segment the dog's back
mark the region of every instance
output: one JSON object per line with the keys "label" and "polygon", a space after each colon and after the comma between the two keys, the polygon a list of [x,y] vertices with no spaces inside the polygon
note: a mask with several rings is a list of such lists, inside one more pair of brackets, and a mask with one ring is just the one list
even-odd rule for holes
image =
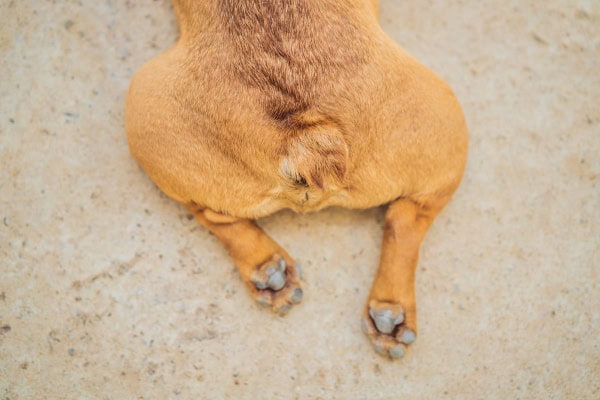
{"label": "dog's back", "polygon": [[[133,79],[128,98],[127,127],[132,152],[151,177],[167,194],[184,203],[191,201],[236,216],[257,218],[286,207],[299,211],[313,211],[332,204],[359,209],[382,204],[411,191],[432,191],[415,187],[420,179],[414,172],[422,170],[418,160],[439,158],[439,151],[431,152],[425,142],[434,141],[441,132],[438,126],[415,125],[413,115],[433,112],[423,103],[421,90],[438,97],[430,88],[453,101],[452,94],[439,79],[401,50],[380,30],[371,3],[366,1],[300,1],[278,2],[225,0],[199,3],[188,0],[178,0],[175,4],[181,28],[181,37],[174,49],[151,61]],[[443,122],[456,125],[449,130],[461,130],[460,110],[458,120]],[[450,168],[460,177],[463,161]],[[400,141],[408,150],[398,154]],[[435,115],[427,120],[434,122],[444,117]]]}

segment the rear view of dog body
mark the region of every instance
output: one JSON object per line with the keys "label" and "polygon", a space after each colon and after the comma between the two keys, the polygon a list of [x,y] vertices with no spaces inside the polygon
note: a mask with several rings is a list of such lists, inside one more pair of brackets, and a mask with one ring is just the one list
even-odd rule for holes
{"label": "rear view of dog body", "polygon": [[364,0],[289,1],[229,0],[210,1],[174,0],[181,36],[174,47],[146,64],[133,78],[127,97],[126,122],[130,150],[145,171],[166,194],[187,206],[201,223],[209,229],[226,245],[255,300],[283,314],[302,298],[297,263],[253,221],[287,207],[298,212],[316,211],[329,206],[366,208],[389,203],[380,267],[363,314],[363,326],[377,352],[399,358],[416,335],[416,308],[414,296],[414,276],[420,243],[430,225],[458,186],[466,163],[467,132],[461,108],[447,84],[401,49],[378,27],[375,2]]}

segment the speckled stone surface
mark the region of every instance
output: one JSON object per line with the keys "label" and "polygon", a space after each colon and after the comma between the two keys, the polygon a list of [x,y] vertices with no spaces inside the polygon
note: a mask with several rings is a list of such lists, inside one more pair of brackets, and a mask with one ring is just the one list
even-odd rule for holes
{"label": "speckled stone surface", "polygon": [[423,246],[418,274],[419,336],[403,359],[392,362],[377,356],[360,330],[360,316],[378,260],[384,210],[351,211],[335,209],[305,216],[284,212],[260,221],[266,230],[302,262],[304,269],[304,302],[283,319],[261,309],[252,302],[224,249],[177,204],[161,195],[128,154],[123,122],[124,96],[130,77],[144,62],[171,45],[178,34],[173,12],[168,1],[0,1],[0,381],[0,399],[596,399],[600,398],[600,54],[600,3],[592,0],[504,1],[381,1],[382,25],[398,42],[447,80],[463,103],[471,134],[470,160],[463,184],[452,202],[434,224]]}

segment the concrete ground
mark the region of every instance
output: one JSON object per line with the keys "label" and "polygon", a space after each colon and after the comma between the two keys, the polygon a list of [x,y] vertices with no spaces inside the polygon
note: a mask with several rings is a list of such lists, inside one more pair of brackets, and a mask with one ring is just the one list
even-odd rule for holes
{"label": "concrete ground", "polygon": [[464,181],[453,201],[437,220],[423,245],[418,273],[419,338],[405,358],[394,363],[376,355],[360,330],[359,317],[378,261],[383,209],[354,212],[334,208],[311,216],[283,212],[261,221],[266,230],[303,263],[305,271],[305,301],[283,319],[253,305],[223,247],[188,216],[185,209],[162,195],[129,156],[123,124],[124,94],[131,76],[143,63],[172,44],[178,32],[169,2],[0,0],[0,399],[11,399],[600,399],[600,2],[592,0],[504,1],[386,0],[381,3],[382,26],[392,37],[451,83],[464,107],[471,134],[470,158]]}

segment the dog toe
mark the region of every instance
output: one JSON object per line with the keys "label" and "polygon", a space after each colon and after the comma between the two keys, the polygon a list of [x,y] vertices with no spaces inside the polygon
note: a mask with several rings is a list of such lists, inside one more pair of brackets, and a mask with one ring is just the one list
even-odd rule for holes
{"label": "dog toe", "polygon": [[296,288],[293,293],[291,297],[291,298],[292,303],[299,303],[302,301],[303,295],[303,290],[300,288]]}
{"label": "dog toe", "polygon": [[415,332],[409,329],[405,329],[402,333],[401,336],[401,340],[403,344],[409,345],[413,343],[416,339],[416,335]]}
{"label": "dog toe", "polygon": [[404,347],[402,346],[397,346],[395,347],[390,349],[389,352],[390,357],[394,359],[401,358],[404,356],[405,352]]}

